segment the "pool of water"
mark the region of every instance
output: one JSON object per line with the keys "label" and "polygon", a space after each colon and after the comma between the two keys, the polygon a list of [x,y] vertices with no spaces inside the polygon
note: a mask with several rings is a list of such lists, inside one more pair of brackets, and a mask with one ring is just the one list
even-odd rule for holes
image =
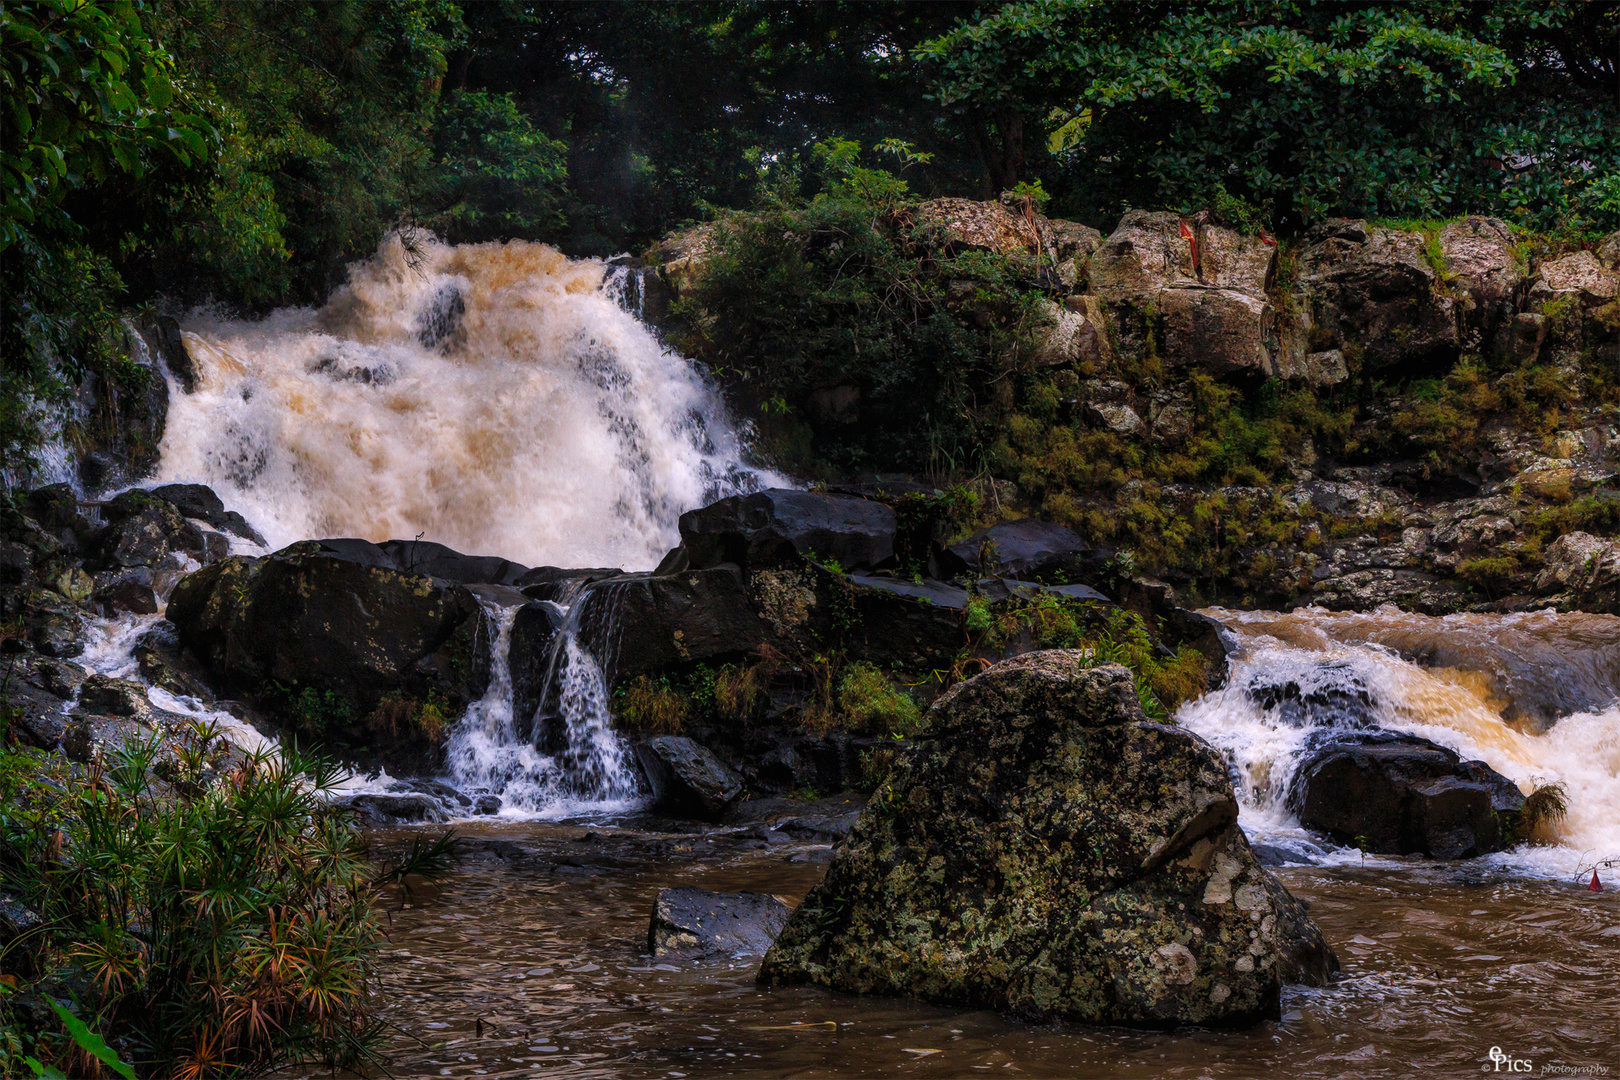
{"label": "pool of water", "polygon": [[[393,1026],[389,1071],[400,1077],[960,1076],[1012,1074],[1114,1077],[1354,1077],[1458,1076],[1498,1070],[1553,1076],[1567,1066],[1620,1076],[1620,897],[1564,882],[1526,877],[1489,864],[1383,859],[1348,865],[1280,868],[1279,877],[1309,908],[1344,964],[1344,978],[1328,988],[1285,990],[1282,1018],[1242,1032],[1183,1030],[1170,1033],[1022,1023],[987,1012],[797,988],[764,990],[753,984],[756,956],[716,964],[662,963],[646,953],[647,921],[658,889],[678,885],[771,892],[795,904],[825,870],[826,847],[772,844],[734,832],[677,833],[643,819],[634,828],[596,824],[500,823],[463,829],[463,852],[454,871],[410,896],[390,895],[381,979],[385,1019]],[[379,833],[379,849],[401,842],[400,834]]]}

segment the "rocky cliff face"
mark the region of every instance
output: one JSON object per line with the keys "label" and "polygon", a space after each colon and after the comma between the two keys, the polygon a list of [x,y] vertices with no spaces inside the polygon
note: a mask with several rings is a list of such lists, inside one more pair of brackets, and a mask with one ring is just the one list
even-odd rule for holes
{"label": "rocky cliff face", "polygon": [[[998,482],[986,501],[1044,517],[1132,551],[1139,566],[1196,598],[1250,605],[1314,604],[1363,610],[1386,602],[1425,612],[1551,605],[1611,610],[1620,509],[1620,233],[1586,249],[1520,233],[1498,220],[1472,217],[1421,229],[1335,219],[1283,243],[1223,226],[1210,214],[1131,212],[1109,234],[992,204],[945,198],[914,206],[908,219],[940,230],[945,239],[918,256],[920,268],[966,251],[997,258],[1041,298],[1018,359],[973,398],[992,441],[983,452]],[[701,304],[705,267],[726,242],[723,220],[652,253],[665,290]],[[810,394],[804,421],[819,439],[839,438],[814,395],[860,401],[870,388],[841,382]],[[983,284],[965,283],[953,314],[965,320],[989,318]]]}

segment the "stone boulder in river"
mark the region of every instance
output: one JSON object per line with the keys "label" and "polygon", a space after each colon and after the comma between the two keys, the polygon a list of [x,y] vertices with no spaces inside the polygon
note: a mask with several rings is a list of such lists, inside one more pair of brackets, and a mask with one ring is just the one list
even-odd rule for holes
{"label": "stone boulder in river", "polygon": [[1338,968],[1337,959],[1301,906],[1258,861],[1236,822],[1237,806],[1225,765],[1215,750],[1191,732],[1144,719],[1128,671],[1114,664],[1091,668],[1078,651],[1049,650],[1007,660],[950,690],[935,703],[923,728],[764,959],[759,978],[764,984],[813,984],[844,991],[912,996],[966,1007],[988,1007],[1027,1017],[1156,1027],[1247,1024],[1277,1014],[1284,981],[1323,982]]}
{"label": "stone boulder in river", "polygon": [[718,820],[736,803],[743,793],[743,779],[711,751],[686,736],[657,736],[636,745],[636,754],[653,791],[655,808],[665,813],[713,821]]}
{"label": "stone boulder in river", "polygon": [[1324,832],[1338,842],[1381,854],[1423,854],[1438,859],[1457,859],[1498,851],[1513,843],[1512,831],[1503,827],[1502,815],[1515,815],[1525,801],[1516,784],[1481,762],[1464,762],[1456,752],[1419,737],[1393,732],[1336,733],[1330,743],[1305,758],[1299,765],[1290,798],[1304,827]]}
{"label": "stone boulder in river", "polygon": [[660,889],[649,923],[648,951],[657,957],[715,954],[730,955],[763,953],[781,930],[792,910],[773,895],[747,892],[726,894],[693,887]]}

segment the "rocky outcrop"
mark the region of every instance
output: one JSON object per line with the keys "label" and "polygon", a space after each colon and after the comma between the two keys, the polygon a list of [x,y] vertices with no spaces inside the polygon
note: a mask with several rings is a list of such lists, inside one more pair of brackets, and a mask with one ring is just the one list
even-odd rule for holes
{"label": "rocky outcrop", "polygon": [[1032,518],[1026,518],[999,524],[975,533],[945,549],[940,556],[941,571],[945,577],[999,575],[1022,580],[1074,582],[1097,579],[1112,551],[1089,543],[1073,530],[1061,525]]}
{"label": "rocky outcrop", "polygon": [[1301,907],[1256,859],[1236,822],[1237,808],[1226,768],[1216,752],[1191,733],[1143,719],[1128,671],[1114,666],[1088,668],[1079,652],[1047,651],[1009,660],[953,688],[935,703],[922,730],[764,959],[759,980],[770,985],[809,983],[852,992],[911,995],[960,1006],[989,1007],[1023,1016],[1150,1026],[1247,1024],[1276,1014],[1284,980],[1325,981],[1338,963]]}
{"label": "rocky outcrop", "polygon": [[659,889],[648,927],[647,950],[657,958],[727,957],[761,954],[769,947],[787,920],[792,910],[773,895],[747,892],[719,893],[693,887]]}
{"label": "rocky outcrop", "polygon": [[1538,592],[1555,598],[1565,606],[1590,611],[1620,613],[1620,540],[1606,540],[1585,532],[1576,531],[1559,537],[1546,551],[1543,567],[1535,582]]}
{"label": "rocky outcrop", "polygon": [[1172,364],[1195,364],[1217,373],[1275,373],[1278,344],[1276,315],[1267,295],[1276,249],[1258,237],[1247,237],[1196,218],[1190,221],[1174,214],[1133,211],[1127,213],[1090,261],[1091,288],[1110,304],[1127,306],[1147,318],[1162,337],[1164,357]]}
{"label": "rocky outcrop", "polygon": [[1422,854],[1438,859],[1459,859],[1501,850],[1514,842],[1510,821],[1525,802],[1516,785],[1481,762],[1464,762],[1455,752],[1422,738],[1391,732],[1335,733],[1327,743],[1299,763],[1289,798],[1304,827],[1325,833],[1337,842],[1382,854]]}
{"label": "rocky outcrop", "polygon": [[791,565],[803,557],[836,564],[846,570],[873,568],[889,563],[893,559],[897,520],[893,508],[872,500],[783,489],[773,489],[744,496],[733,496],[682,515],[678,526],[691,566],[705,569],[727,562],[752,570]]}
{"label": "rocky outcrop", "polygon": [[577,601],[583,642],[614,682],[685,664],[740,657],[757,648],[766,640],[766,628],[750,606],[741,571],[734,564],[664,575],[629,575],[596,583]]}
{"label": "rocky outcrop", "polygon": [[475,669],[473,637],[481,607],[468,588],[395,569],[386,552],[362,541],[304,541],[262,558],[230,557],[187,577],[172,595],[166,611],[182,642],[197,655],[219,686],[262,695],[313,693],[315,704],[304,710],[304,723],[319,719],[317,734],[338,741],[365,741],[363,721],[385,693],[427,694],[430,690],[445,695],[447,706],[456,709],[478,690],[469,683]]}
{"label": "rocky outcrop", "polygon": [[637,757],[652,788],[654,806],[663,813],[712,821],[719,820],[740,798],[744,789],[741,777],[708,749],[685,736],[658,736],[636,744]]}

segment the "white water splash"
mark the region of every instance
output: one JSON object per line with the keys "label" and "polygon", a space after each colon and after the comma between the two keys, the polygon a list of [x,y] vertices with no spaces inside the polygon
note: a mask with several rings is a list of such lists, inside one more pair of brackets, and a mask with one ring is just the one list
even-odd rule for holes
{"label": "white water splash", "polygon": [[546,693],[557,701],[565,732],[565,746],[556,756],[540,751],[532,734],[539,720],[515,716],[510,660],[511,637],[518,607],[493,607],[485,611],[497,630],[492,637],[490,683],[482,698],[470,706],[449,737],[447,749],[450,782],[464,793],[494,792],[502,797],[501,817],[550,819],[626,811],[641,806],[640,782],[627,744],[612,728],[607,688],[599,666],[577,640],[572,622],[566,623],[554,645]]}
{"label": "white water splash", "polygon": [[[1515,681],[1494,653],[1510,647],[1523,655],[1536,634],[1549,652],[1547,663],[1570,662],[1568,638],[1576,630],[1605,659],[1620,649],[1620,619],[1592,616],[1427,618],[1390,611],[1351,617],[1304,608],[1288,615],[1211,611],[1237,633],[1244,650],[1233,657],[1227,686],[1181,708],[1175,719],[1222,750],[1233,764],[1244,829],[1258,841],[1299,843],[1306,835],[1286,805],[1286,793],[1315,726],[1296,726],[1257,700],[1250,688],[1294,682],[1306,693],[1315,690],[1365,691],[1371,702],[1365,712],[1382,728],[1414,734],[1449,747],[1468,760],[1482,760],[1529,792],[1538,784],[1563,782],[1569,791],[1569,814],[1557,831],[1558,845],[1521,847],[1487,857],[1491,863],[1554,876],[1566,876],[1580,866],[1620,854],[1620,702],[1563,717],[1540,735],[1533,723],[1503,719],[1510,702],[1502,687]],[[1435,655],[1431,638],[1445,639],[1453,667],[1423,668],[1380,641],[1398,639],[1418,655]],[[1620,697],[1620,688],[1608,685],[1612,666],[1597,664],[1583,668],[1592,683],[1583,688],[1589,698]],[[1504,628],[1516,635],[1503,645]]]}
{"label": "white water splash", "polygon": [[394,235],[371,260],[351,267],[349,283],[322,309],[282,309],[257,322],[226,321],[195,313],[185,324],[185,342],[200,374],[195,393],[173,395],[158,478],[206,483],[259,528],[273,549],[306,537],[357,536],[377,540],[422,535],[470,554],[499,555],[529,564],[651,566],[675,543],[678,514],[729,494],[787,482],[745,464],[742,440],[722,401],[691,363],[670,351],[614,298],[625,293],[627,271],[615,270],[605,290],[602,262],[570,259],[544,245],[520,242],[449,246],[429,240],[413,253]]}

